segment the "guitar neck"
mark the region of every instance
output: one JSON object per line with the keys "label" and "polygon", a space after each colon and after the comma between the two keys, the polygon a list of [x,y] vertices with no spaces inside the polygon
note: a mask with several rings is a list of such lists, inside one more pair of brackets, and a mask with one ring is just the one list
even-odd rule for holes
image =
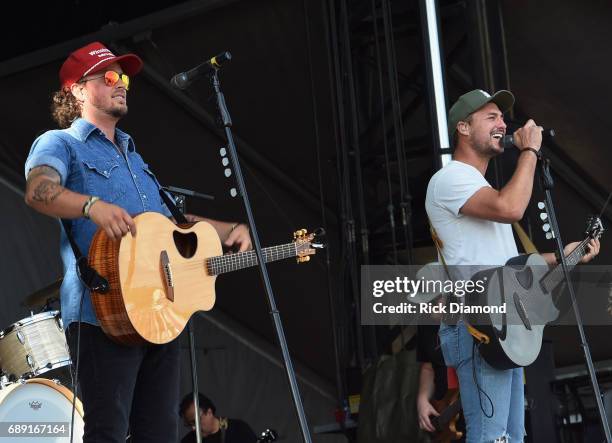
{"label": "guitar neck", "polygon": [[[254,250],[249,251],[213,257],[206,259],[206,265],[209,275],[219,275],[225,273],[234,271],[245,268],[256,266],[258,263],[256,252]],[[285,259],[297,256],[297,252],[296,243],[292,242],[286,244],[269,247],[262,249],[262,254],[266,263]]]}
{"label": "guitar neck", "polygon": [[[544,289],[548,292],[552,292],[564,279],[562,265],[559,264],[547,274],[543,278],[541,283]],[[566,262],[570,272],[588,252],[588,244],[591,239],[592,238],[588,237],[580,243],[576,249],[566,257]]]}

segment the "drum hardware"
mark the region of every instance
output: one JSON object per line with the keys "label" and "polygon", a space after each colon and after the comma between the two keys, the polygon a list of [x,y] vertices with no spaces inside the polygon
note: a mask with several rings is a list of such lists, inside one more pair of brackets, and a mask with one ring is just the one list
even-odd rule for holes
{"label": "drum hardware", "polygon": [[23,306],[33,308],[37,308],[41,307],[47,311],[52,303],[59,301],[60,288],[63,280],[63,278],[61,278],[47,286],[29,295],[22,303]]}

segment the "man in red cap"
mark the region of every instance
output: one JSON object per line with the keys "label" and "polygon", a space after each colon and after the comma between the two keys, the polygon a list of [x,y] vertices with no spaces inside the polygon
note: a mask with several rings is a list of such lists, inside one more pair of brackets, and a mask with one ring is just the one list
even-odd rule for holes
{"label": "man in red cap", "polygon": [[[73,52],[63,64],[59,73],[61,89],[53,95],[52,115],[62,129],[48,131],[34,141],[25,165],[26,184],[26,202],[37,211],[50,216],[70,220],[71,235],[81,252],[88,251],[94,233],[101,227],[111,239],[119,239],[127,234],[138,235],[132,216],[148,210],[170,215],[159,194],[160,185],[148,166],[136,151],[134,142],[130,136],[115,126],[128,111],[127,100],[130,78],[142,69],[143,61],[134,54],[117,56],[99,42],[94,42]],[[126,347],[113,342],[102,332],[95,315],[88,290],[81,283],[76,273],[75,257],[63,228],[60,247],[65,271],[61,289],[61,311],[73,360],[79,355],[79,381],[85,416],[84,442],[124,442],[130,427],[133,442],[174,442],[178,440],[176,407],[178,403],[179,351],[178,341],[162,345]],[[188,215],[189,222],[205,220],[213,225],[225,246],[246,250],[252,247],[248,227],[243,224],[216,221]]]}

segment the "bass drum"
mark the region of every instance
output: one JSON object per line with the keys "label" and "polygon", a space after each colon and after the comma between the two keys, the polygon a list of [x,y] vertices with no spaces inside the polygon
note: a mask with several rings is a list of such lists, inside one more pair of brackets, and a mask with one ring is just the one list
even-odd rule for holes
{"label": "bass drum", "polygon": [[[10,442],[19,441],[31,443],[70,443],[70,436],[72,409],[72,393],[69,389],[55,381],[41,378],[35,378],[22,382],[11,383],[0,389],[0,442]],[[84,427],[82,402],[77,398],[75,403],[74,426],[74,442],[82,443]]]}

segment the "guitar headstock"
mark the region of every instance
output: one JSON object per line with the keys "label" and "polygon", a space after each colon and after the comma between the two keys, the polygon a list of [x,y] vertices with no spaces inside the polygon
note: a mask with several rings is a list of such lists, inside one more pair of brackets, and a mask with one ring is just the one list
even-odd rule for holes
{"label": "guitar headstock", "polygon": [[587,222],[587,227],[585,233],[587,236],[593,239],[599,239],[605,230],[602,223],[600,218],[595,216],[590,216]]}
{"label": "guitar headstock", "polygon": [[[325,232],[323,228],[319,228],[312,233],[308,234],[306,229],[301,229],[294,232],[293,236],[296,249],[297,262],[300,263],[306,262],[310,260],[310,255],[316,254],[316,249],[321,249],[325,247],[325,244],[321,241],[321,237],[324,236]],[[314,240],[318,238],[318,242]]]}
{"label": "guitar headstock", "polygon": [[257,443],[270,443],[276,441],[278,437],[278,433],[273,430],[267,429],[261,433],[257,440]]}

